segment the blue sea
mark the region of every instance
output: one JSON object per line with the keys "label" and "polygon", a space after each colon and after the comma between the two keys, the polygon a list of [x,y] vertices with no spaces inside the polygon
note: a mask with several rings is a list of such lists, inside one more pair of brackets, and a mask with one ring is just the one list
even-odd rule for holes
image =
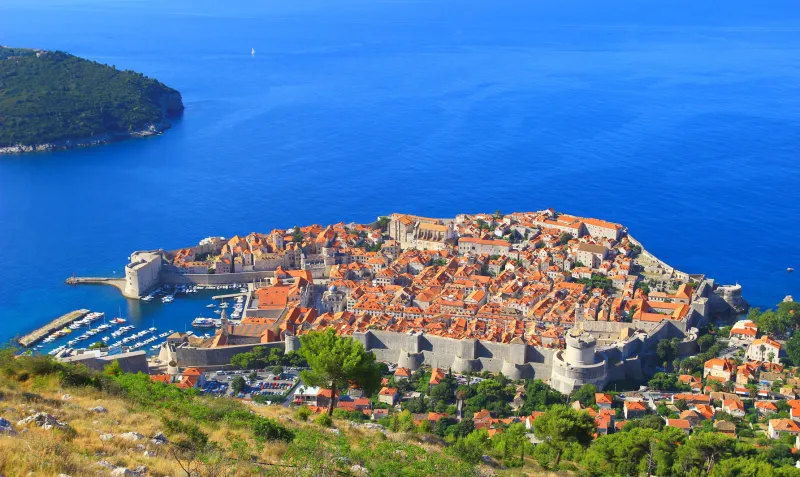
{"label": "blue sea", "polygon": [[0,339],[7,340],[72,309],[83,308],[128,316],[137,324],[178,330],[206,311],[208,297],[178,298],[171,304],[143,304],[123,299],[115,289],[101,286],[72,287],[62,283],[69,275],[120,275],[131,250],[188,246],[209,235],[227,236],[315,222],[364,221],[395,211],[447,217],[463,212],[521,211],[548,208],[620,222],[653,253],[680,269],[743,285],[745,297],[756,306],[772,306],[791,293],[800,299],[800,272],[787,273],[786,267],[800,268],[800,13],[795,0],[755,2],[532,0],[322,0],[225,2],[202,0],[97,0],[81,1],[7,0],[0,2],[0,44],[60,50],[155,77],[183,93],[186,115],[162,136],[89,149],[0,158]]}

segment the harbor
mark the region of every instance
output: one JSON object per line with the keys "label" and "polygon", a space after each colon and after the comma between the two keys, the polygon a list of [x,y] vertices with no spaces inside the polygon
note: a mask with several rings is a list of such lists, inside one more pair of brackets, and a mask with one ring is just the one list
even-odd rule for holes
{"label": "harbor", "polygon": [[25,335],[17,340],[19,344],[26,348],[35,344],[50,334],[61,328],[65,327],[86,316],[91,311],[87,309],[81,309],[70,312],[55,319],[43,326],[30,333]]}
{"label": "harbor", "polygon": [[[189,334],[208,337],[220,324],[220,318],[202,318],[211,307],[216,315],[229,306],[226,300],[230,300],[233,309],[228,311],[234,324],[242,313],[247,291],[246,283],[208,286],[162,285],[138,301],[121,297],[117,310],[111,307],[95,311],[84,309],[69,313],[26,335],[17,341],[35,352],[62,358],[93,352],[108,355],[143,350],[149,355],[157,354],[159,346],[168,336],[176,331]],[[80,281],[76,283],[94,283]]]}

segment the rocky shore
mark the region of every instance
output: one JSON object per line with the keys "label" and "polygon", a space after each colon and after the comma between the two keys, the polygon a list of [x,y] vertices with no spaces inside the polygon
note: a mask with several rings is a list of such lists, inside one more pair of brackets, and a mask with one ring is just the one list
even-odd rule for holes
{"label": "rocky shore", "polygon": [[148,124],[145,128],[141,130],[114,134],[110,133],[84,138],[67,139],[53,142],[33,145],[25,145],[19,144],[6,147],[0,147],[0,154],[19,154],[52,151],[95,146],[107,144],[120,141],[131,138],[159,135],[172,126],[168,120],[158,124]]}
{"label": "rocky shore", "polygon": [[8,146],[0,147],[0,154],[19,154],[52,151],[95,146],[121,141],[126,139],[152,136],[161,134],[172,126],[170,118],[178,118],[183,114],[184,108],[181,94],[173,90],[161,95],[157,100],[161,108],[161,114],[162,120],[158,122],[145,124],[133,131],[110,132],[87,137],[77,137],[31,145],[19,144]]}

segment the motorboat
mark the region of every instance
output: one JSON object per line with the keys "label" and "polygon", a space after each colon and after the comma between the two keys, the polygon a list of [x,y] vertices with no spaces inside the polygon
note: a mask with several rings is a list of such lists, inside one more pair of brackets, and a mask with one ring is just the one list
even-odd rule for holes
{"label": "motorboat", "polygon": [[192,326],[198,328],[214,328],[215,324],[214,320],[210,318],[198,317],[192,321]]}

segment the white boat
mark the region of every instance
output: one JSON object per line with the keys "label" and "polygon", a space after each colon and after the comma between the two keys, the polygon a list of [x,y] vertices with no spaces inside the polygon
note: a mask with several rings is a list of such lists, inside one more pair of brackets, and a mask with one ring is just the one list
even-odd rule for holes
{"label": "white boat", "polygon": [[216,307],[216,304],[212,304],[214,303],[206,305],[207,308],[212,308]]}
{"label": "white boat", "polygon": [[253,48],[251,48],[251,56],[254,56],[255,54],[255,49]]}
{"label": "white boat", "polygon": [[215,327],[214,320],[210,318],[198,317],[193,320],[192,326],[198,328],[211,328]]}

